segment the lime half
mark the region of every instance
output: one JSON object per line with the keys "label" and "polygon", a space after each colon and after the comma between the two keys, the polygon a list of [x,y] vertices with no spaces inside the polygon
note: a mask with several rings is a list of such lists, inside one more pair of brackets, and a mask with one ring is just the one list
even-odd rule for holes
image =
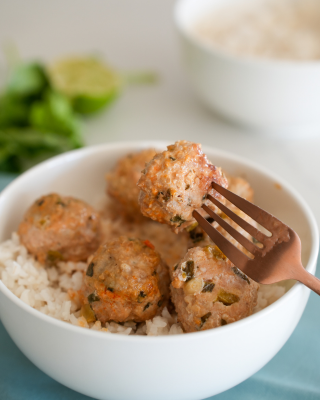
{"label": "lime half", "polygon": [[93,113],[103,108],[111,102],[120,92],[122,82],[119,74],[99,60],[92,58],[69,58],[58,62],[48,69],[49,76],[52,84],[55,89],[68,97],[71,101],[74,110],[82,114],[88,114]]}

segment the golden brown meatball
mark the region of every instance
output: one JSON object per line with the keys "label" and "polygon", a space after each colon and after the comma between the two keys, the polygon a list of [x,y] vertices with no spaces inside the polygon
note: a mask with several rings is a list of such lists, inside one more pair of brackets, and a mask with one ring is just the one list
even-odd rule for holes
{"label": "golden brown meatball", "polygon": [[100,227],[100,216],[91,206],[80,200],[70,197],[61,196],[55,193],[40,197],[26,212],[23,220],[20,224],[18,231],[22,244],[42,263],[54,264],[60,261],[86,261],[89,256],[97,249],[100,243],[101,228]]}
{"label": "golden brown meatball", "polygon": [[107,193],[120,205],[121,209],[120,211],[128,217],[135,219],[142,217],[138,200],[140,190],[137,186],[137,183],[141,175],[141,171],[145,168],[146,163],[150,161],[156,154],[155,150],[151,149],[147,149],[136,153],[131,153],[119,160],[113,170],[107,174],[106,178],[108,186],[107,187]]}
{"label": "golden brown meatball", "polygon": [[84,308],[91,307],[97,319],[104,323],[111,320],[118,322],[133,320],[139,322],[147,320],[160,313],[168,301],[170,280],[167,267],[161,259],[159,254],[154,250],[154,246],[148,241],[143,241],[122,236],[116,240],[108,242],[102,245],[95,254],[89,265],[84,279],[83,298]]}
{"label": "golden brown meatball", "polygon": [[252,314],[254,308],[257,302],[257,293],[260,285],[253,281],[244,274],[231,263],[216,246],[212,245],[205,248],[196,247],[189,250],[185,256],[172,272],[172,283],[171,287],[172,299],[178,315],[178,319],[186,332],[192,332],[214,328],[237,321]]}
{"label": "golden brown meatball", "polygon": [[205,204],[213,208],[213,204],[205,199],[208,193],[222,200],[222,196],[213,189],[211,184],[213,180],[222,186],[227,187],[227,181],[221,170],[212,164],[203,153],[201,149],[201,145],[186,141],[180,141],[168,147],[168,150],[156,155],[147,165],[138,183],[141,190],[139,200],[142,214],[159,222],[168,224],[173,227],[175,232],[179,232],[191,224],[195,221],[191,213]]}

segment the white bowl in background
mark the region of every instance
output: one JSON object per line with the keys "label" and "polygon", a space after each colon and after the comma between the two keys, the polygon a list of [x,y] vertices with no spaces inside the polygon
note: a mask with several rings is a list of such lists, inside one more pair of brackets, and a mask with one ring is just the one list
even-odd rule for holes
{"label": "white bowl in background", "polygon": [[[49,317],[30,307],[18,298],[0,282],[0,317],[10,336],[25,355],[38,367],[54,379],[70,388],[97,399],[120,400],[190,400],[203,399],[233,387],[249,377],[265,365],[281,348],[294,330],[305,308],[310,290],[298,282],[281,298],[265,309],[240,321],[216,329],[182,335],[158,337],[134,336],[123,336],[88,330]],[[25,210],[35,199],[44,194],[55,191],[65,195],[76,196],[93,204],[105,191],[105,174],[114,164],[118,158],[132,151],[147,147],[164,148],[166,144],[155,142],[134,142],[102,145],[69,152],[42,163],[23,174],[8,186],[0,195],[0,241],[8,239],[12,231],[16,230]],[[304,264],[309,272],[315,273],[319,239],[316,222],[306,203],[295,191],[279,178],[249,161],[216,149],[205,148],[205,152],[213,163],[222,167],[229,173],[246,177],[252,185],[256,194],[256,203],[276,215],[298,232],[301,238]]]}
{"label": "white bowl in background", "polygon": [[244,0],[178,0],[175,9],[175,22],[180,34],[183,60],[192,85],[199,98],[211,109],[221,115],[238,123],[253,127],[261,131],[286,131],[291,128],[299,133],[305,128],[310,129],[319,128],[320,124],[320,61],[287,61],[242,57],[216,49],[202,41],[193,31],[194,25],[209,14],[222,7],[233,7]]}

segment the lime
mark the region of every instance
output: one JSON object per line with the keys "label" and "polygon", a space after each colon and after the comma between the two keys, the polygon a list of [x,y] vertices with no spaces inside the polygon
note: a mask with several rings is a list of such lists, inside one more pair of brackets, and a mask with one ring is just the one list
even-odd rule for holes
{"label": "lime", "polygon": [[69,58],[58,62],[48,69],[49,76],[52,84],[55,89],[69,98],[72,104],[74,110],[82,114],[88,114],[93,113],[103,108],[115,99],[119,93],[121,88],[122,82],[120,75],[115,71],[98,59],[90,58]]}

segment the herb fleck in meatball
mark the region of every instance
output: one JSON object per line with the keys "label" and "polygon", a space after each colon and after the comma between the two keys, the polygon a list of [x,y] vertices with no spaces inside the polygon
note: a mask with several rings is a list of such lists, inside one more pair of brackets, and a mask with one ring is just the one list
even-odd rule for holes
{"label": "herb fleck in meatball", "polygon": [[122,236],[116,240],[108,242],[102,245],[95,254],[89,265],[84,279],[83,296],[83,309],[88,311],[103,323],[112,320],[118,322],[133,320],[138,323],[149,319],[160,313],[168,301],[170,280],[167,266],[161,259],[159,254],[154,250],[154,246],[148,241],[143,241]]}
{"label": "herb fleck in meatball", "polygon": [[253,281],[244,274],[232,264],[216,246],[212,245],[204,248],[197,247],[190,249],[182,260],[172,271],[172,283],[171,287],[172,299],[178,315],[178,319],[186,332],[193,332],[217,327],[237,321],[252,314],[254,308],[257,302],[257,293],[260,285]]}
{"label": "herb fleck in meatball", "polygon": [[54,264],[60,261],[86,261],[89,256],[97,249],[100,243],[101,228],[100,227],[100,216],[91,206],[80,200],[70,197],[65,197],[54,193],[39,198],[26,212],[23,220],[20,224],[18,231],[22,244],[42,263]]}
{"label": "herb fleck in meatball", "polygon": [[129,154],[119,160],[114,168],[106,177],[108,186],[107,187],[107,193],[120,204],[122,213],[131,218],[136,219],[140,216],[141,217],[140,207],[138,201],[139,193],[140,189],[137,187],[137,183],[141,175],[141,171],[145,168],[146,163],[150,161],[156,154],[155,150],[151,149],[147,149],[136,153]]}
{"label": "herb fleck in meatball", "polygon": [[157,221],[171,225],[175,232],[179,232],[191,224],[195,221],[192,215],[193,210],[200,208],[204,203],[213,208],[213,204],[205,199],[208,193],[222,200],[222,196],[213,189],[211,184],[213,180],[222,186],[227,187],[227,181],[221,170],[212,164],[203,153],[200,145],[186,141],[180,141],[170,146],[169,145],[167,150],[155,156],[146,166],[138,183],[141,190],[139,200],[142,214]]}

